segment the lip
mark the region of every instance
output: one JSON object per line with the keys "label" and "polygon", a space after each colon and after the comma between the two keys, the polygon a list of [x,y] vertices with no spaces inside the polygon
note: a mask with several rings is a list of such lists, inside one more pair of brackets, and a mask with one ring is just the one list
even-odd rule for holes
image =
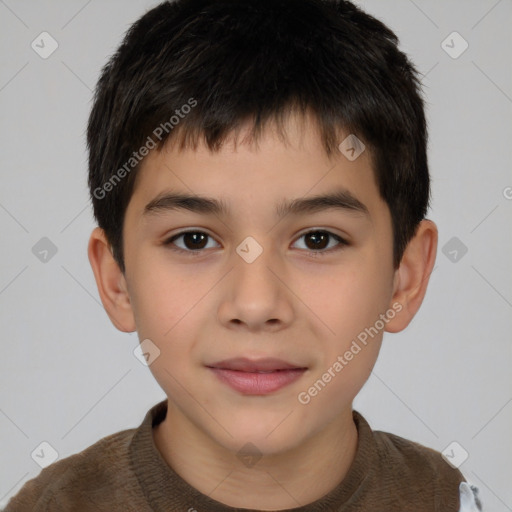
{"label": "lip", "polygon": [[248,395],[264,395],[272,393],[291,384],[300,378],[308,368],[292,364],[282,360],[273,358],[268,358],[255,360],[244,358],[234,358],[225,360],[207,366],[217,377],[221,381],[240,393]]}
{"label": "lip", "polygon": [[207,366],[213,368],[246,372],[266,372],[280,370],[290,370],[294,369],[305,368],[299,365],[292,364],[280,359],[274,358],[270,358],[252,359],[240,357],[241,358],[234,358],[223,360]]}

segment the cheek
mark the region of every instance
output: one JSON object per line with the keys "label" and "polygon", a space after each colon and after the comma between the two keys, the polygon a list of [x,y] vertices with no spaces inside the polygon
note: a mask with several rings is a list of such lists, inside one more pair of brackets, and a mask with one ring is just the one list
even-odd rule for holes
{"label": "cheek", "polygon": [[145,264],[138,267],[140,271],[134,277],[135,286],[133,291],[132,306],[134,311],[137,329],[140,337],[153,339],[156,344],[164,343],[171,338],[180,325],[204,293],[198,283],[185,279],[184,275],[178,269],[146,260]]}
{"label": "cheek", "polygon": [[380,267],[372,261],[366,261],[362,258],[357,262],[339,268],[330,273],[329,279],[322,280],[323,285],[314,294],[310,293],[313,288],[309,287],[308,304],[322,320],[319,324],[329,326],[316,334],[320,349],[316,353],[317,358],[315,367],[304,391],[316,403],[315,407],[324,407],[334,413],[351,402],[369,377],[377,359],[382,340],[383,329],[375,329],[376,322],[387,307],[389,293],[387,280],[383,274],[376,271]]}
{"label": "cheek", "polygon": [[318,293],[313,296],[309,296],[312,300],[312,307],[329,329],[322,329],[322,335],[317,337],[319,349],[316,353],[316,364],[302,391],[303,404],[308,400],[318,411],[329,411],[329,417],[334,418],[339,411],[350,404],[369,377],[377,359],[381,345],[383,331],[379,329],[375,330],[375,324],[386,305],[384,298],[386,294],[386,287],[376,282],[376,277],[369,272],[365,275],[356,270],[352,272],[333,274],[329,282],[329,293]]}
{"label": "cheek", "polygon": [[156,346],[158,357],[150,364],[150,369],[160,385],[170,393],[179,392],[180,386],[174,379],[183,384],[189,379],[188,372],[190,365],[200,364],[201,360],[198,348],[202,338],[200,328],[205,319],[211,318],[210,299],[215,291],[215,284],[220,279],[212,272],[208,273],[193,271],[191,266],[172,266],[163,262],[146,259],[145,264],[139,266],[140,271],[135,277],[136,287],[132,304],[135,314],[136,327],[141,341],[148,339]]}
{"label": "cheek", "polygon": [[141,341],[148,339],[157,347],[150,345],[157,355],[148,367],[155,379],[169,396],[178,397],[187,381],[187,362],[191,362],[196,340],[194,329],[197,324],[197,315],[201,315],[201,299],[212,285],[205,283],[201,284],[193,279],[187,280],[175,269],[148,264],[151,269],[137,276],[137,288],[135,292],[135,298],[132,302],[135,313],[137,331]]}
{"label": "cheek", "polygon": [[363,330],[372,325],[387,306],[390,292],[385,278],[370,265],[359,262],[350,267],[346,266],[332,267],[332,272],[313,282],[307,282],[303,288],[302,296],[306,298],[305,302],[321,321],[316,323],[323,326],[321,338],[327,340],[336,340],[335,345],[336,350],[340,350]]}

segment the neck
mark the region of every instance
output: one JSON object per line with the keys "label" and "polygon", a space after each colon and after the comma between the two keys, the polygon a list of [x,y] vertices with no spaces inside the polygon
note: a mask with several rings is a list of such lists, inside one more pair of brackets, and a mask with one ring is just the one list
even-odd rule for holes
{"label": "neck", "polygon": [[345,411],[322,430],[314,434],[298,447],[279,454],[262,455],[259,460],[241,459],[236,454],[220,445],[204,432],[189,424],[185,427],[179,422],[180,412],[173,410],[170,401],[166,419],[152,430],[155,444],[165,460],[182,479],[203,494],[230,507],[263,510],[272,510],[294,508],[314,502],[333,490],[346,476],[354,459],[358,440],[357,429],[353,421],[351,408]]}

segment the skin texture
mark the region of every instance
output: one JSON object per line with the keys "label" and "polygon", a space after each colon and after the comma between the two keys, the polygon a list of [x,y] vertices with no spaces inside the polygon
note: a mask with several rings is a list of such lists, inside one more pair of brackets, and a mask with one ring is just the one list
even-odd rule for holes
{"label": "skin texture", "polygon": [[[140,340],[150,339],[161,352],[149,368],[170,400],[167,417],[154,431],[155,443],[165,459],[183,479],[205,494],[230,506],[272,510],[302,506],[324,496],[344,478],[353,460],[357,444],[357,432],[352,417],[352,401],[370,375],[382,344],[382,329],[306,404],[298,402],[298,394],[309,389],[350,347],[357,335],[377,322],[379,316],[399,304],[402,310],[385,324],[385,331],[398,332],[406,327],[420,307],[435,260],[438,230],[431,221],[423,220],[396,270],[392,263],[392,226],[388,207],[378,194],[368,150],[351,163],[341,152],[329,159],[324,151],[314,121],[291,115],[286,124],[287,144],[281,141],[270,123],[256,146],[245,139],[245,128],[240,132],[241,144],[230,138],[216,154],[203,147],[179,151],[169,142],[161,152],[151,152],[143,162],[126,214],[124,227],[125,275],[120,272],[101,229],[95,228],[89,242],[89,257],[103,304],[113,324],[123,332],[137,331]],[[308,369],[297,382],[265,396],[246,396],[225,385],[205,365],[231,357],[278,358]],[[342,186],[367,207],[369,214],[347,210],[330,210],[299,216],[288,215],[278,221],[273,211],[277,202],[332,192]],[[179,210],[143,215],[145,205],[166,190],[224,199],[232,211],[227,218]],[[178,237],[173,243],[189,253],[175,253],[165,241],[190,227],[209,235],[199,256],[192,254],[195,242]],[[252,236],[264,250],[250,265],[235,250],[247,236]],[[304,233],[316,230],[328,231],[345,239],[349,245],[341,245],[333,238],[326,239],[322,255],[312,253],[316,245]],[[250,441],[263,457],[250,467],[237,457],[237,452]]]}

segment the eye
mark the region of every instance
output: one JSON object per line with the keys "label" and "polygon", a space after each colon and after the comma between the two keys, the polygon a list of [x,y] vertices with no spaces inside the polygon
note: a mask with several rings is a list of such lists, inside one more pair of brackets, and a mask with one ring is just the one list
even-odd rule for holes
{"label": "eye", "polygon": [[[349,245],[343,238],[329,231],[316,229],[302,234],[298,239],[299,240],[304,238],[306,242],[305,250],[310,252],[311,256],[325,255]],[[201,254],[203,249],[214,248],[215,246],[208,246],[208,239],[214,240],[209,234],[201,231],[186,231],[177,234],[165,241],[164,245],[169,246],[174,251],[188,254],[196,256]],[[176,243],[181,239],[180,244]]]}
{"label": "eye", "polygon": [[[312,230],[299,236],[299,240],[304,238],[306,242],[306,250],[310,250],[311,256],[326,255],[334,251],[342,249],[345,246],[349,245],[343,238],[331,232],[324,230]],[[329,242],[336,242],[333,246],[329,247]]]}
{"label": "eye", "polygon": [[[198,231],[187,231],[176,234],[166,241],[165,240],[164,245],[170,245],[172,250],[183,253],[187,253],[195,255],[199,255],[202,249],[209,248],[205,242],[209,237],[213,240],[211,236],[204,232]],[[183,239],[184,249],[174,242],[179,239]]]}

